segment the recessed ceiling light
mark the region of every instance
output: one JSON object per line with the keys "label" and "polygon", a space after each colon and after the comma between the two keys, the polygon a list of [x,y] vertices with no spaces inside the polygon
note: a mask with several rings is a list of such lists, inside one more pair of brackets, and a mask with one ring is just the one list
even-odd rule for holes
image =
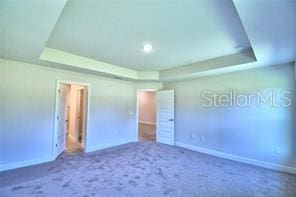
{"label": "recessed ceiling light", "polygon": [[144,44],[142,49],[144,53],[148,53],[152,52],[153,48],[153,46],[149,43],[145,43],[147,44]]}

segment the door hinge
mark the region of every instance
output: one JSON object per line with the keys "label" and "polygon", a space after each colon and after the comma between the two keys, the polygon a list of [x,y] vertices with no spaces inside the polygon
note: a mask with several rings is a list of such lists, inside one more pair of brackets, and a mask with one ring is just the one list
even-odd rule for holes
{"label": "door hinge", "polygon": [[58,89],[58,93],[62,92],[60,91],[62,90]]}
{"label": "door hinge", "polygon": [[59,120],[59,116],[57,116],[57,120]]}
{"label": "door hinge", "polygon": [[56,144],[56,147],[58,147],[58,144]]}

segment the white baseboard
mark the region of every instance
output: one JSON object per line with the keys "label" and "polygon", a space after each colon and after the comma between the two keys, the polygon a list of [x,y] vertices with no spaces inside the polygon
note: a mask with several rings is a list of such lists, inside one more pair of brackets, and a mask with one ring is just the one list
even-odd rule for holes
{"label": "white baseboard", "polygon": [[34,159],[22,161],[6,164],[0,164],[0,172],[8,170],[10,170],[18,168],[25,167],[29,166],[43,163],[52,161],[54,160],[51,156],[49,157],[45,157]]}
{"label": "white baseboard", "polygon": [[138,122],[144,124],[156,125],[156,123],[155,122],[143,121],[139,120]]}
{"label": "white baseboard", "polygon": [[296,174],[296,168],[294,167],[277,164],[263,161],[252,159],[244,157],[226,153],[221,152],[209,149],[198,147],[193,145],[189,145],[181,142],[175,142],[176,146],[181,147],[199,152],[210,155],[235,161],[252,165],[261,167],[289,173]]}
{"label": "white baseboard", "polygon": [[[54,158],[50,156],[51,157],[45,157],[29,160],[28,160],[17,162],[6,164],[0,164],[0,172],[8,170],[10,170],[18,168],[30,166],[34,165],[48,162],[53,161],[56,159]],[[103,149],[128,143],[129,143],[134,141],[131,139],[123,139],[125,140],[121,140],[114,142],[109,143],[101,144],[97,146],[89,148],[87,147],[85,150],[85,152],[91,152]]]}
{"label": "white baseboard", "polygon": [[133,139],[123,139],[125,140],[121,140],[110,142],[111,143],[98,144],[97,146],[87,147],[85,150],[86,153],[97,151],[103,149],[110,148],[116,146],[125,144],[133,142]]}

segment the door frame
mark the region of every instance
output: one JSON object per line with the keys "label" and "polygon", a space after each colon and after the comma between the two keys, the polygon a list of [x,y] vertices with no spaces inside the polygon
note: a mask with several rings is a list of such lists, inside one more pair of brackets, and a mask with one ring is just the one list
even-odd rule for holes
{"label": "door frame", "polygon": [[57,153],[56,146],[58,135],[58,119],[57,121],[59,102],[59,88],[61,84],[70,84],[85,86],[87,90],[87,96],[86,94],[87,99],[86,110],[85,124],[84,137],[84,142],[82,142],[84,145],[84,151],[87,150],[88,131],[89,125],[89,117],[90,105],[90,101],[91,85],[88,83],[74,81],[62,80],[57,80],[56,82],[55,101],[54,123],[54,127],[52,143],[52,156],[54,160],[58,156]]}
{"label": "door frame", "polygon": [[[79,141],[79,137],[80,129],[79,127],[81,127],[82,131],[83,132],[85,124],[85,120],[83,119],[87,118],[85,116],[84,107],[81,109],[80,110],[80,114],[78,114],[78,110],[80,107],[81,103],[81,101],[83,106],[85,104],[83,103],[85,98],[86,98],[85,91],[85,86],[82,88],[77,90],[77,94],[76,97],[77,95],[76,101],[78,100],[78,96],[80,97],[79,100],[80,103],[76,103],[76,115],[75,120],[76,118],[75,135],[75,140],[76,142]],[[81,125],[79,125],[80,123],[77,124],[78,115],[79,117],[81,113],[81,111],[82,109],[82,115],[83,113]],[[85,136],[83,136],[84,133],[82,133],[82,140],[81,142],[83,147],[84,147],[84,140]],[[82,97],[83,95],[82,101],[81,98],[81,93],[83,92]],[[81,117],[80,118],[81,120]]]}
{"label": "door frame", "polygon": [[[135,137],[136,135],[136,140],[134,141],[139,142],[139,130],[138,126],[139,122],[139,98],[138,96],[140,92],[146,91],[155,92],[157,97],[157,91],[158,93],[159,89],[137,89],[136,96],[136,133]],[[157,115],[157,110],[156,113]],[[155,132],[157,132],[156,130]],[[157,106],[157,103],[156,104]],[[157,122],[156,123],[157,125]],[[157,136],[157,133],[156,134]]]}

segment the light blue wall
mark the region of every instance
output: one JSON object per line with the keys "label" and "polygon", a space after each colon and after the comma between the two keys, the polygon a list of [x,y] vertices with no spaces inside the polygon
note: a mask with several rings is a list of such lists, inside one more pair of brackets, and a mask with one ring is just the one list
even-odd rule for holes
{"label": "light blue wall", "polygon": [[43,160],[52,156],[52,148],[54,117],[56,84],[57,80],[65,80],[88,83],[91,85],[90,100],[89,122],[87,146],[87,151],[92,151],[101,148],[123,143],[130,142],[133,136],[134,120],[134,114],[129,114],[134,107],[134,86],[132,82],[112,79],[62,70],[10,61],[0,60],[0,123],[0,164],[3,166],[10,164],[30,161]]}
{"label": "light blue wall", "polygon": [[[31,161],[41,161],[52,156],[52,146],[56,80],[66,80],[89,83],[91,88],[89,126],[87,147],[89,151],[136,140],[136,127],[135,123],[136,97],[137,83],[101,77],[17,62],[0,60],[0,161],[1,167],[13,164],[27,164]],[[175,117],[176,141],[195,146],[232,154],[263,161],[296,167],[296,152],[295,99],[293,95],[293,107],[287,108],[273,108],[266,106],[262,108],[221,108],[216,107],[210,108],[201,107],[201,99],[200,94],[202,90],[207,89],[223,92],[233,89],[238,90],[243,93],[249,93],[259,90],[265,91],[270,88],[279,90],[284,89],[293,90],[295,95],[295,80],[293,64],[282,65],[263,68],[181,82],[169,83],[164,84],[166,89],[176,89],[176,113]],[[274,152],[276,146],[279,153]],[[204,141],[199,138],[204,135]],[[193,133],[196,137],[192,138]]]}
{"label": "light blue wall", "polygon": [[[294,65],[292,64],[273,66],[245,71],[181,82],[165,83],[165,89],[175,89],[175,138],[177,142],[189,145],[235,155],[256,160],[289,166],[296,167],[296,133],[295,92],[295,86]],[[270,107],[267,105],[260,107],[214,107],[208,108],[201,106],[202,101],[201,94],[204,89],[222,93],[231,90],[236,90],[241,93],[255,93],[257,90],[266,92],[270,89],[277,90],[289,90],[293,92],[292,99],[293,105],[290,107]]]}

